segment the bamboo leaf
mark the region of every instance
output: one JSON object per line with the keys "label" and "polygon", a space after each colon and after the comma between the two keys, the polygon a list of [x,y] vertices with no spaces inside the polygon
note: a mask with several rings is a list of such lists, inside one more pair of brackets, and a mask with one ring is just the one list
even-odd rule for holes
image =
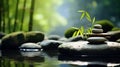
{"label": "bamboo leaf", "polygon": [[89,28],[87,31],[87,33],[92,33],[92,28]]}
{"label": "bamboo leaf", "polygon": [[84,12],[83,12],[80,18],[81,21],[84,17],[85,15],[85,13]]}
{"label": "bamboo leaf", "polygon": [[72,36],[73,37],[75,37],[77,33],[77,31],[75,31]]}
{"label": "bamboo leaf", "polygon": [[92,21],[92,24],[94,24],[96,19],[95,16]]}
{"label": "bamboo leaf", "polygon": [[84,12],[86,13],[86,17],[89,22],[91,22],[92,21],[90,16],[88,12]]}
{"label": "bamboo leaf", "polygon": [[77,12],[86,12],[84,10],[80,10]]}
{"label": "bamboo leaf", "polygon": [[76,35],[78,36],[80,33],[81,32],[80,29],[78,30]]}
{"label": "bamboo leaf", "polygon": [[82,37],[83,37],[84,29],[84,27],[82,25],[80,28],[80,32],[79,32]]}
{"label": "bamboo leaf", "polygon": [[85,27],[81,26],[81,32],[84,33],[84,28]]}

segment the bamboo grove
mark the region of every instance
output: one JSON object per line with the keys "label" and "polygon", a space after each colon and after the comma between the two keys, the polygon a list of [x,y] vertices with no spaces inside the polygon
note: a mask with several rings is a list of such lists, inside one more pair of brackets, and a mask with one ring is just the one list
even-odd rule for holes
{"label": "bamboo grove", "polygon": [[[25,23],[24,19],[25,21],[24,16],[25,18],[25,13],[27,5],[25,4],[27,4],[27,0],[25,0],[23,1],[21,13],[18,11],[20,3],[20,0],[18,0],[14,1],[14,7],[11,9],[13,10],[11,10],[10,5],[10,1],[13,1],[11,0],[1,0],[0,5],[0,32],[10,33],[13,32],[18,31],[22,31],[24,26],[22,25]],[[35,0],[31,0],[30,4],[29,13],[28,11],[29,17],[28,26],[27,31],[31,31],[32,30],[33,22],[34,8]],[[11,16],[10,13],[11,12],[9,11],[13,11],[14,15]],[[22,16],[21,17],[21,18],[18,17]]]}

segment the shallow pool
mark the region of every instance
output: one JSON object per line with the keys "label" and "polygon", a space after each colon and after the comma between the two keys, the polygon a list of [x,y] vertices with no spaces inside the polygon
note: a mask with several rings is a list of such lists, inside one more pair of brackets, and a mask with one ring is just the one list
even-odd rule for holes
{"label": "shallow pool", "polygon": [[78,56],[62,55],[60,55],[58,51],[46,51],[30,52],[24,52],[12,50],[13,51],[7,50],[5,51],[0,51],[0,67],[110,67],[117,66],[119,67],[120,61],[120,56],[114,56],[116,57],[111,56],[107,57],[108,56],[93,56],[95,57],[91,56],[87,57],[88,56],[82,56],[84,57]]}

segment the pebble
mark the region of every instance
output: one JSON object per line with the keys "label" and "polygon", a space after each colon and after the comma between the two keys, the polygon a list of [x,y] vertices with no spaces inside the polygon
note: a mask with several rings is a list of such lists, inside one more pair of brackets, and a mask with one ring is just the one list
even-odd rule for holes
{"label": "pebble", "polygon": [[94,28],[98,29],[102,29],[102,25],[98,24],[96,24],[95,23]]}
{"label": "pebble", "polygon": [[63,43],[61,41],[51,40],[45,40],[43,41],[38,43],[39,46],[40,44],[44,51],[45,50],[54,50],[58,49],[58,46]]}
{"label": "pebble", "polygon": [[91,44],[98,44],[105,43],[105,42],[107,39],[103,37],[91,37],[86,40]]}
{"label": "pebble", "polygon": [[95,33],[103,33],[103,29],[94,29],[96,28],[92,29],[92,32]]}

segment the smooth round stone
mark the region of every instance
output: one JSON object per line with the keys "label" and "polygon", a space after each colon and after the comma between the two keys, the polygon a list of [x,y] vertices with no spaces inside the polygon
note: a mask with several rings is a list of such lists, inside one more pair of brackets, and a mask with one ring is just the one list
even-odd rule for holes
{"label": "smooth round stone", "polygon": [[98,24],[96,24],[95,23],[94,28],[98,29],[102,29],[102,25]]}
{"label": "smooth round stone", "polygon": [[23,44],[19,47],[21,51],[39,51],[41,48],[41,46],[37,44],[33,43],[25,43]]}
{"label": "smooth round stone", "polygon": [[59,45],[63,43],[61,41],[51,40],[45,40],[44,41],[37,43],[40,45],[42,45],[40,46],[44,49],[42,50],[57,50]]}
{"label": "smooth round stone", "polygon": [[91,44],[98,44],[105,43],[105,42],[107,39],[103,37],[91,37],[86,40]]}
{"label": "smooth round stone", "polygon": [[95,33],[103,33],[103,29],[94,29],[96,28],[92,29],[92,32]]}

